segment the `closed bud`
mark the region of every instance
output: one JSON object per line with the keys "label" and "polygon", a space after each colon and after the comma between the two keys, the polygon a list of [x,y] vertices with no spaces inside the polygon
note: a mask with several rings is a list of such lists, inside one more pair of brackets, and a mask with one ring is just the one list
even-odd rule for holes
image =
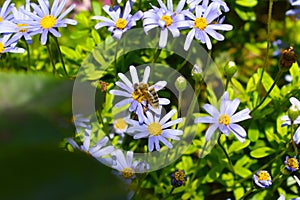
{"label": "closed bud", "polygon": [[182,76],[181,76],[177,78],[175,82],[175,86],[178,91],[181,92],[185,90],[187,85],[186,79]]}
{"label": "closed bud", "polygon": [[199,66],[196,64],[195,64],[192,70],[192,73],[191,74],[194,80],[197,81],[202,81],[202,77],[203,79],[202,75],[202,71],[200,67],[201,66]]}
{"label": "closed bud", "polygon": [[292,65],[292,64],[296,62],[297,58],[297,56],[294,51],[294,49],[295,48],[291,47],[287,50],[283,50],[280,58],[280,69],[284,71],[288,71]]}
{"label": "closed bud", "polygon": [[291,121],[295,121],[300,114],[300,112],[298,108],[296,107],[298,106],[292,105],[288,110],[288,117],[289,117]]}
{"label": "closed bud", "polygon": [[237,71],[237,67],[234,61],[229,61],[227,65],[226,65],[224,69],[226,77],[229,79],[231,79]]}

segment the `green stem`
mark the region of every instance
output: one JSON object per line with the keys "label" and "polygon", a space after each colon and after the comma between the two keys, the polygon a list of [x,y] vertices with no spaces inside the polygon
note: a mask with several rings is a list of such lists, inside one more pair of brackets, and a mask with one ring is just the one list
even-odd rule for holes
{"label": "green stem", "polygon": [[291,134],[290,132],[291,136],[291,141],[294,149],[295,155],[296,156],[298,156],[298,150],[296,145],[293,139],[293,126],[294,124],[292,120],[291,125],[291,129],[290,127],[291,131],[290,129]]}
{"label": "green stem", "polygon": [[54,36],[53,36],[55,43],[56,43],[59,55],[63,68],[64,71],[67,77],[68,77],[68,75],[65,65],[64,61],[60,47],[59,42],[58,44],[58,39]]}
{"label": "green stem", "polygon": [[56,74],[56,70],[55,65],[52,54],[50,47],[50,43],[47,43],[46,45],[48,52],[51,64],[52,64],[53,72],[54,76]]}
{"label": "green stem", "polygon": [[30,49],[28,43],[25,41],[27,52],[27,63],[28,61],[27,71],[31,70],[30,69],[31,63],[30,53]]}
{"label": "green stem", "polygon": [[117,67],[117,60],[118,52],[120,44],[120,40],[117,41],[117,42],[115,54],[114,59],[115,73],[115,77],[117,77],[117,70],[118,72]]}
{"label": "green stem", "polygon": [[172,194],[173,190],[174,192],[175,187],[176,186],[173,186],[169,194]]}
{"label": "green stem", "polygon": [[178,118],[180,118],[181,114],[181,110],[182,96],[182,92],[183,91],[179,90],[178,104]]}
{"label": "green stem", "polygon": [[229,83],[231,79],[227,78],[225,86],[225,91],[227,91]]}
{"label": "green stem", "polygon": [[243,198],[242,196],[240,200],[243,200],[252,193],[257,191],[256,190],[256,189],[252,187],[251,189],[246,192],[243,196]]}
{"label": "green stem", "polygon": [[152,63],[156,63],[157,59],[158,59],[160,54],[162,50],[163,49],[158,48],[157,50],[156,48],[156,51],[154,55]]}
{"label": "green stem", "polygon": [[[271,40],[271,26],[272,14],[273,0],[270,0],[269,3],[268,18],[268,22],[267,39],[267,46],[266,53],[264,61],[264,63],[262,71],[258,84],[259,93],[260,95],[261,91],[262,87],[261,89],[263,75],[265,70],[266,70],[268,64],[269,52]],[[257,104],[258,102],[258,98],[256,103]]]}
{"label": "green stem", "polygon": [[223,151],[228,161],[229,165],[230,168],[234,175],[236,174],[232,163],[230,158],[226,150],[221,143],[220,138],[221,138],[221,134],[220,134],[218,139],[218,143],[221,148]]}
{"label": "green stem", "polygon": [[267,92],[267,93],[261,101],[250,113],[250,114],[254,112],[256,110],[262,105],[273,89],[279,80],[279,78],[280,78],[282,74],[282,70],[280,69],[276,76],[274,81],[272,85],[268,91]]}

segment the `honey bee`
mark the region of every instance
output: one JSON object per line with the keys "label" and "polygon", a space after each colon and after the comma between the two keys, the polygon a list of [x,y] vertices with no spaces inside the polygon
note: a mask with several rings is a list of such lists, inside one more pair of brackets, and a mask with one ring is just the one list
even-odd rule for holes
{"label": "honey bee", "polygon": [[159,107],[159,100],[158,95],[154,88],[155,87],[150,87],[149,84],[143,83],[136,83],[132,86],[134,87],[134,92],[136,96],[136,100],[140,102],[144,101],[145,100],[147,102],[146,107],[147,109],[148,103],[155,109]]}

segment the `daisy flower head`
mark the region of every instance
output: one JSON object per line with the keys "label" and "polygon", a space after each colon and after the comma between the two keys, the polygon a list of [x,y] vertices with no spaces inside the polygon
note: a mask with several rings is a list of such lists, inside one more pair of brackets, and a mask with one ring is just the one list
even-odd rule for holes
{"label": "daisy flower head", "polygon": [[187,176],[188,177],[185,172],[184,170],[180,170],[176,169],[174,173],[171,174],[171,184],[175,187],[179,187],[183,185],[184,185],[187,180]]}
{"label": "daisy flower head", "polygon": [[6,21],[10,21],[13,17],[10,13],[11,13],[11,9],[15,6],[13,3],[11,5],[11,0],[6,0],[3,5],[4,6],[0,7],[0,24]]}
{"label": "daisy flower head", "polygon": [[20,48],[16,47],[16,45],[17,41],[10,37],[13,35],[9,34],[2,34],[0,37],[0,58],[2,54],[10,52],[11,53],[23,53],[26,51],[22,48]]}
{"label": "daisy flower head", "polygon": [[129,184],[133,181],[132,180],[136,178],[136,173],[143,173],[150,169],[150,167],[148,163],[143,161],[138,161],[133,159],[133,153],[132,151],[128,151],[125,156],[123,152],[118,149],[111,153],[114,158],[114,163],[112,167],[118,171],[115,174],[122,179],[125,183]]}
{"label": "daisy flower head", "polygon": [[[112,90],[111,89],[110,94],[117,96],[125,97],[126,98],[115,104],[115,107],[121,107],[130,104],[129,111],[137,114],[140,123],[144,122],[144,115],[143,113],[145,108],[147,107],[155,112],[158,112],[158,109],[153,108],[144,97],[145,97],[144,94],[137,93],[135,89],[135,84],[139,84],[142,83],[147,85],[148,84],[148,80],[150,73],[150,67],[148,66],[145,68],[143,78],[141,82],[139,80],[137,71],[135,67],[131,65],[129,68],[130,68],[131,82],[123,73],[119,73],[118,75],[121,80],[122,81],[117,81],[116,84],[121,90],[117,89]],[[150,85],[148,89],[153,88],[156,92],[162,89],[166,86],[167,82],[165,81],[160,81],[151,86]],[[158,98],[159,101],[159,105],[166,105],[170,103],[169,99],[163,98]]]}
{"label": "daisy flower head", "polygon": [[262,171],[259,171],[255,174],[253,175],[253,179],[256,185],[260,187],[261,188],[267,188],[271,186],[272,184],[272,179],[269,173],[265,170],[260,170]]}
{"label": "daisy flower head", "polygon": [[[219,8],[220,9],[225,12],[228,12],[230,10],[226,3],[227,2],[225,2],[222,0],[211,0],[211,3],[217,4]],[[207,9],[209,4],[209,0],[203,0],[203,2],[201,6],[205,9]],[[194,1],[198,1],[200,0],[196,0]]]}
{"label": "daisy flower head", "polygon": [[294,172],[298,170],[299,168],[299,163],[296,157],[297,156],[295,156],[291,158],[288,156],[286,156],[286,159],[284,163],[285,163],[286,167],[289,171]]}
{"label": "daisy flower head", "polygon": [[208,123],[212,125],[207,129],[205,137],[208,142],[214,133],[218,128],[224,135],[228,136],[231,131],[234,134],[240,142],[245,142],[246,132],[243,127],[235,123],[251,118],[250,114],[250,110],[247,108],[235,113],[240,103],[240,100],[236,98],[233,101],[229,100],[228,92],[224,92],[220,106],[220,112],[213,106],[209,104],[205,104],[203,107],[204,110],[208,112],[212,116],[200,117],[195,119],[195,123]]}
{"label": "daisy flower head", "polygon": [[162,48],[166,47],[168,36],[168,32],[170,31],[174,38],[179,37],[180,35],[180,29],[186,27],[187,27],[185,18],[183,14],[181,13],[183,8],[185,4],[185,0],[181,0],[178,4],[177,8],[173,12],[173,5],[172,0],[167,0],[167,7],[161,0],[157,0],[161,8],[158,8],[154,6],[152,7],[154,8],[149,10],[144,13],[143,22],[144,30],[147,35],[148,31],[152,29],[157,27],[161,28],[159,43],[159,47]]}
{"label": "daisy flower head", "polygon": [[29,44],[33,43],[32,42],[32,39],[30,33],[30,32],[26,27],[29,25],[24,23],[18,23],[22,21],[30,20],[30,17],[22,12],[21,11],[21,10],[25,10],[29,12],[30,12],[30,1],[28,0],[26,0],[26,2],[25,6],[20,6],[18,10],[16,7],[13,7],[12,9],[13,17],[14,17],[12,21],[15,22],[13,23],[15,24],[6,26],[8,28],[6,29],[11,29],[10,31],[13,33],[15,33],[13,37],[11,38],[17,41],[24,37],[25,41]]}
{"label": "daisy flower head", "polygon": [[[293,124],[291,123],[296,124],[300,124],[300,115],[295,119],[292,121],[288,115],[284,115],[286,116],[281,117],[282,122],[283,120],[282,126],[285,126]],[[300,125],[296,130],[294,134],[293,139],[296,144],[299,144],[300,142]],[[292,105],[293,106],[295,106],[299,111],[300,109],[300,101],[294,97],[292,97],[291,96],[290,101]]]}
{"label": "daisy flower head", "polygon": [[91,129],[90,120],[89,118],[85,117],[81,114],[76,114],[73,116],[73,120],[76,130],[76,132],[79,133],[81,132],[81,129],[88,130],[90,130]]}
{"label": "daisy flower head", "polygon": [[38,0],[39,5],[31,2],[31,6],[35,12],[31,12],[25,9],[20,9],[23,13],[31,18],[31,20],[24,20],[24,24],[27,24],[28,30],[31,31],[30,35],[41,34],[41,45],[45,45],[48,39],[48,35],[49,33],[56,37],[60,37],[61,35],[57,29],[61,27],[66,27],[68,24],[72,25],[76,25],[78,21],[71,19],[64,19],[65,16],[71,12],[74,8],[76,4],[73,4],[69,7],[63,11],[64,7],[66,3],[66,0],[54,0],[51,9],[47,1],[42,0]]}
{"label": "daisy flower head", "polygon": [[143,16],[143,12],[141,11],[136,12],[133,16],[130,14],[132,7],[130,1],[128,1],[125,6],[124,11],[122,14],[121,9],[119,6],[114,6],[116,7],[112,8],[108,5],[103,5],[103,9],[111,18],[111,19],[101,16],[93,16],[92,19],[99,20],[103,21],[101,22],[100,22],[95,25],[95,29],[99,29],[103,27],[108,27],[108,31],[111,32],[113,37],[118,40],[121,38],[123,33],[130,29],[134,26],[136,26],[136,21],[140,20]]}
{"label": "daisy flower head", "polygon": [[222,41],[225,39],[224,36],[217,32],[216,30],[227,31],[232,30],[233,26],[228,24],[214,23],[214,22],[222,13],[219,9],[219,4],[215,3],[211,3],[206,9],[201,6],[197,6],[196,9],[196,15],[190,12],[186,12],[185,15],[191,20],[188,20],[188,26],[193,29],[191,29],[188,34],[185,41],[184,48],[187,51],[189,48],[194,37],[202,43],[204,44],[205,43],[208,49],[211,50],[212,46],[211,39],[210,41],[209,35],[218,41]]}
{"label": "daisy flower head", "polygon": [[101,162],[111,166],[112,164],[112,160],[110,159],[104,158],[100,158],[103,156],[108,155],[114,151],[114,147],[112,146],[106,146],[107,143],[109,139],[107,138],[109,137],[104,137],[98,141],[95,145],[91,147],[90,142],[91,144],[91,130],[88,130],[84,132],[84,139],[83,144],[79,146],[72,138],[67,138],[68,143],[75,149],[85,152],[89,154]]}
{"label": "daisy flower head", "polygon": [[[151,153],[154,149],[160,152],[160,141],[169,148],[173,148],[173,145],[167,139],[177,140],[181,140],[178,136],[184,135],[182,130],[175,130],[170,127],[183,121],[183,119],[181,118],[169,121],[172,116],[176,114],[177,110],[172,110],[162,117],[161,114],[153,114],[149,111],[145,112],[147,116],[144,117],[144,122],[145,123],[141,124],[137,121],[130,119],[128,121],[129,124],[132,125],[128,130],[128,134],[133,135],[133,139],[148,138],[148,149]],[[161,108],[160,111],[161,113]]]}

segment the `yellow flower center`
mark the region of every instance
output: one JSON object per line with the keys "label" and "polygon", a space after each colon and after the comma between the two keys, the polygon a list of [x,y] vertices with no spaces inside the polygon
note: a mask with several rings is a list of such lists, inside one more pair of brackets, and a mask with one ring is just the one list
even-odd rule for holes
{"label": "yellow flower center", "polygon": [[290,168],[298,170],[299,169],[299,165],[297,159],[293,158],[289,158],[287,161],[287,166],[291,167]]}
{"label": "yellow flower center", "polygon": [[124,119],[125,118],[120,118],[116,120],[114,126],[115,128],[121,130],[125,130],[127,128],[127,124]]}
{"label": "yellow flower center", "polygon": [[0,22],[4,21],[3,20],[2,16],[1,18],[0,16]]}
{"label": "yellow flower center", "polygon": [[55,25],[57,20],[56,19],[53,15],[48,15],[46,16],[45,16],[41,19],[40,24],[43,29],[49,29],[51,28]]}
{"label": "yellow flower center", "polygon": [[122,30],[126,27],[127,23],[126,19],[119,18],[116,23],[116,27],[121,30]]}
{"label": "yellow flower center", "polygon": [[208,24],[205,18],[201,17],[200,18],[196,18],[194,23],[194,27],[197,28],[201,30],[205,30],[205,28],[206,28]]}
{"label": "yellow flower center", "polygon": [[18,28],[19,28],[19,32],[23,32],[21,33],[27,32],[27,29],[23,28],[21,28],[29,25],[27,24],[17,24]]}
{"label": "yellow flower center", "polygon": [[181,181],[184,185],[185,181],[185,176],[186,176],[183,170],[179,171],[178,171],[174,173],[174,177],[177,181]]}
{"label": "yellow flower center", "polygon": [[3,52],[5,48],[4,49],[4,44],[0,42],[0,53],[2,53]]}
{"label": "yellow flower center", "polygon": [[223,124],[227,126],[228,125],[230,124],[230,118],[227,114],[224,114],[220,115],[218,122],[219,120],[219,124]]}
{"label": "yellow flower center", "polygon": [[258,179],[259,181],[270,180],[270,176],[268,172],[260,171],[260,173],[258,175]]}
{"label": "yellow flower center", "polygon": [[124,168],[122,171],[122,176],[127,179],[131,178],[134,174],[134,172],[132,168]]}
{"label": "yellow flower center", "polygon": [[150,135],[157,136],[161,135],[162,131],[162,128],[160,124],[156,122],[153,122],[149,124],[148,127],[148,131]]}
{"label": "yellow flower center", "polygon": [[164,15],[161,17],[161,21],[162,20],[166,22],[166,25],[165,26],[167,27],[172,24],[173,21],[171,17],[166,15]]}

